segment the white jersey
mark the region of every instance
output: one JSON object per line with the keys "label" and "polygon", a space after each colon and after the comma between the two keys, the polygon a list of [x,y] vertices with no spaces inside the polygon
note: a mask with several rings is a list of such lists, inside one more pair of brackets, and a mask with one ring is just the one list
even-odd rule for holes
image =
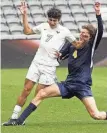
{"label": "white jersey", "polygon": [[36,33],[41,34],[41,36],[40,45],[36,54],[33,61],[37,61],[36,62],[44,65],[53,66],[58,66],[59,64],[56,58],[54,52],[55,54],[55,50],[60,51],[60,50],[63,46],[65,42],[66,39],[70,41],[71,42],[75,41],[76,39],[67,28],[62,26],[59,23],[57,27],[57,28],[52,29],[49,25],[48,23],[43,23],[33,28],[33,31]]}

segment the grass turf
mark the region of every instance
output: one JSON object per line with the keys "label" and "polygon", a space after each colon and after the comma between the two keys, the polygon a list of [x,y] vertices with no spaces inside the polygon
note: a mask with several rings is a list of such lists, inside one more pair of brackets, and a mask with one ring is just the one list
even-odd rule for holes
{"label": "grass turf", "polygon": [[[37,110],[28,117],[26,121],[26,126],[5,127],[1,127],[1,132],[4,133],[106,133],[107,131],[107,121],[98,121],[94,120],[90,117],[82,103],[76,98],[74,98],[67,100],[63,100],[60,98],[51,98],[46,100],[39,106]],[[27,69],[2,69],[1,72],[1,101],[1,121],[3,122],[8,120],[12,113],[12,110],[16,102],[17,96],[20,94],[23,87],[25,75],[26,75]],[[107,68],[94,68],[93,73],[93,88],[92,86],[93,93],[97,103],[99,109],[102,110],[106,110],[107,112]],[[67,74],[67,69],[65,68],[58,68],[57,71],[58,79],[60,80],[64,80]],[[27,106],[33,97],[35,88],[29,96],[26,103],[23,109]]]}

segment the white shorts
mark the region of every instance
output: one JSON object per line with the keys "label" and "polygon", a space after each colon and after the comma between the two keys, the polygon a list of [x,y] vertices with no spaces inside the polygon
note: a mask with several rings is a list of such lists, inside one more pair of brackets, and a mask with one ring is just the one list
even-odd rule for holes
{"label": "white shorts", "polygon": [[47,66],[43,65],[33,62],[32,62],[29,68],[28,73],[27,72],[26,78],[34,82],[46,85],[50,85],[56,82],[57,81],[56,72],[56,67],[54,66],[55,67],[51,66]]}

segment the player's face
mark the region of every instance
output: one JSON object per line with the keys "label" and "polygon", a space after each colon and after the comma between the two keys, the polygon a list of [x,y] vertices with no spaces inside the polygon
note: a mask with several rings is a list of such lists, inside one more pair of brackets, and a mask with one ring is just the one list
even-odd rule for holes
{"label": "player's face", "polygon": [[80,38],[81,42],[82,40],[89,41],[90,37],[90,35],[87,29],[82,29],[80,33]]}
{"label": "player's face", "polygon": [[56,28],[58,23],[59,23],[59,20],[54,18],[48,18],[48,22],[51,28]]}

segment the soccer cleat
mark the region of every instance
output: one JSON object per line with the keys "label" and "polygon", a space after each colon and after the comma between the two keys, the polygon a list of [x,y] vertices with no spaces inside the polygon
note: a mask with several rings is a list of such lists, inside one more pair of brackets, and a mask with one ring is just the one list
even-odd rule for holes
{"label": "soccer cleat", "polygon": [[21,125],[25,125],[25,122],[21,123],[16,119],[9,119],[9,121],[3,123],[2,126],[14,126]]}

